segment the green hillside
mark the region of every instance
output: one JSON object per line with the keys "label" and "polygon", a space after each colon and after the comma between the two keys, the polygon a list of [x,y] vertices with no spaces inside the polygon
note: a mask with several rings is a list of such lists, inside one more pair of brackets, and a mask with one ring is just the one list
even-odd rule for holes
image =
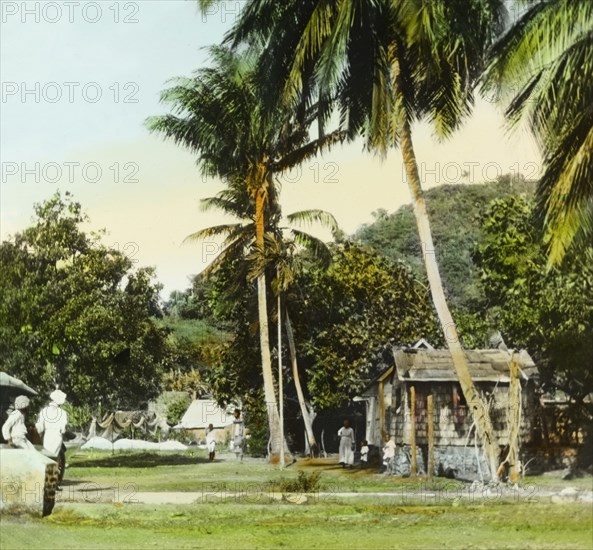
{"label": "green hillside", "polygon": [[[515,178],[512,182],[510,176],[504,176],[496,182],[480,184],[443,185],[425,192],[435,246],[444,286],[451,303],[458,307],[464,307],[476,300],[479,296],[479,290],[476,284],[471,254],[480,233],[479,221],[482,213],[491,200],[507,195],[532,194],[535,189],[535,182]],[[424,278],[425,274],[422,258],[423,251],[419,241],[414,216],[411,205],[406,205],[391,214],[382,209],[374,213],[375,221],[360,228],[353,237],[356,241],[373,248],[380,254],[393,260],[404,260],[411,266],[415,273]]]}

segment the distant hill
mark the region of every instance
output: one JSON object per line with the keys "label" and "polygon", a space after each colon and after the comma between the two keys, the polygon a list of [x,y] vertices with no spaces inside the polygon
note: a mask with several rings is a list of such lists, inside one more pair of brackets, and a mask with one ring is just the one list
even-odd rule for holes
{"label": "distant hill", "polygon": [[[496,198],[508,195],[533,194],[537,182],[514,178],[512,182],[510,176],[503,176],[497,182],[478,184],[443,185],[429,190],[425,193],[436,251],[444,287],[451,304],[463,308],[480,297],[471,256],[474,246],[480,235],[480,218],[489,202]],[[409,264],[418,276],[425,278],[421,248],[411,205],[406,205],[391,214],[384,210],[380,210],[374,213],[375,221],[360,228],[353,237],[356,241],[373,248],[380,254],[392,260],[402,260]]]}

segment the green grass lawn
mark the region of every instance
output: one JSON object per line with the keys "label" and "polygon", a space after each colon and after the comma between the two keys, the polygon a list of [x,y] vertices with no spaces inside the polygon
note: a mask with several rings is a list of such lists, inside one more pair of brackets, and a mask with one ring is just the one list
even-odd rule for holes
{"label": "green grass lawn", "polygon": [[[278,482],[283,479],[295,479],[299,471],[312,472],[321,472],[320,489],[335,493],[344,492],[382,492],[423,490],[444,488],[450,491],[464,486],[463,482],[435,477],[430,483],[423,478],[405,478],[379,475],[376,469],[342,469],[335,458],[321,459],[302,459],[283,470],[269,465],[262,460],[246,458],[243,463],[237,461],[232,454],[219,454],[215,463],[208,462],[206,451],[197,448],[183,453],[147,452],[118,452],[96,451],[76,452],[68,456],[69,467],[66,473],[66,483],[71,484],[95,483],[105,487],[114,486],[121,487],[132,483],[136,492],[167,491],[201,491],[209,486],[225,484],[239,488]],[[560,489],[569,486],[585,490],[593,490],[593,478],[589,476],[568,481],[542,476],[531,476],[522,480],[521,484],[526,494],[536,495],[543,489]]]}
{"label": "green grass lawn", "polygon": [[364,498],[359,502],[314,502],[301,505],[273,502],[265,504],[226,502],[182,506],[168,505],[122,505],[92,504],[62,505],[50,516],[44,519],[2,516],[2,549],[39,548],[145,548],[149,547],[182,548],[310,548],[339,549],[398,548],[547,549],[586,549],[592,546],[591,507],[582,505],[520,504],[495,503],[478,505],[418,506],[397,506],[386,500]]}
{"label": "green grass lawn", "polygon": [[[164,547],[172,550],[178,548],[281,548],[366,549],[370,548],[575,549],[593,549],[593,511],[590,503],[553,504],[549,497],[538,498],[537,488],[550,488],[550,480],[529,479],[524,482],[535,489],[516,498],[460,499],[457,491],[469,487],[457,481],[437,479],[432,481],[381,476],[372,470],[341,469],[333,459],[302,460],[283,470],[254,459],[237,462],[232,455],[221,455],[220,461],[209,463],[200,449],[184,453],[92,452],[70,454],[65,487],[52,515],[42,518],[13,514],[0,515],[0,546],[1,550],[46,548],[50,547],[83,549]],[[300,471],[321,473],[318,492],[309,493],[307,502],[295,505],[282,497],[282,484],[296,479]],[[135,493],[190,491],[200,494],[193,504],[143,504],[134,502]],[[581,490],[591,488],[591,477],[569,482],[555,481]],[[347,492],[359,493],[354,497],[339,494]],[[370,492],[388,493],[378,497]]]}

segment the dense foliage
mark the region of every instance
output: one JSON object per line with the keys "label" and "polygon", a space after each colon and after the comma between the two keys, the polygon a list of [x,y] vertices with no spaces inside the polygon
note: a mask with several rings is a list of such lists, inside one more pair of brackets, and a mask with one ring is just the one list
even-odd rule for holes
{"label": "dense foliage", "polygon": [[543,160],[543,173],[538,185],[537,211],[544,224],[543,240],[548,244],[549,264],[558,264],[573,243],[587,246],[593,239],[593,3],[589,0],[517,0],[517,4],[525,8],[521,16],[490,52],[490,66],[484,77],[485,89],[496,89],[497,93],[510,100],[506,106],[506,114],[511,127],[520,127],[525,120],[541,148]]}
{"label": "dense foliage", "polygon": [[485,212],[482,223],[482,236],[474,254],[486,299],[479,312],[482,316],[486,312],[492,324],[500,328],[509,346],[527,349],[536,360],[548,389],[560,388],[579,403],[593,388],[593,267],[593,247],[587,247],[577,254],[574,250],[567,253],[560,267],[548,270],[541,228],[534,221],[534,201],[529,197],[507,197],[494,200]]}
{"label": "dense foliage", "polygon": [[[491,200],[506,195],[516,195],[524,193],[533,193],[536,184],[519,177],[504,176],[496,182],[472,185],[446,185],[433,188],[425,193],[437,256],[445,290],[453,307],[462,308],[476,303],[482,296],[471,251],[481,235],[480,218],[481,214]],[[390,215],[382,209],[375,213],[374,223],[360,227],[355,236],[358,241],[373,248],[381,255],[392,260],[402,260],[409,264],[416,275],[421,278],[425,277],[423,254],[411,205],[405,205]]]}
{"label": "dense foliage", "polygon": [[154,317],[159,315],[158,298],[159,287],[153,282],[153,270],[146,268],[132,269],[132,261],[121,253],[100,244],[100,235],[88,235],[80,227],[86,219],[79,204],[68,194],[63,197],[57,194],[35,208],[36,218],[31,226],[0,245],[0,359],[3,370],[20,378],[44,395],[58,385],[67,392],[70,403],[112,406],[135,406],[151,398],[159,391],[161,370],[167,354],[165,333],[155,325]]}
{"label": "dense foliage", "polygon": [[[285,302],[293,322],[301,375],[307,395],[318,409],[343,405],[363,389],[377,373],[377,366],[370,362],[371,356],[387,342],[410,343],[422,337],[437,341],[437,328],[429,302],[426,288],[417,281],[405,265],[393,263],[357,245],[343,244],[332,247],[333,262],[328,270],[313,265],[297,274]],[[209,291],[215,293],[218,303],[216,318],[233,325],[233,340],[220,345],[218,359],[207,372],[208,380],[217,398],[227,402],[238,395],[252,401],[259,394],[261,387],[256,331],[256,290],[254,285],[244,285],[241,289],[232,284],[233,293],[224,292],[236,269],[230,266],[214,275]],[[286,387],[289,400],[294,397],[287,350],[283,344]],[[276,335],[271,332],[271,343],[277,351]]]}
{"label": "dense foliage", "polygon": [[334,249],[333,262],[328,270],[314,270],[302,277],[300,289],[303,299],[294,304],[296,332],[301,342],[299,347],[307,374],[307,386],[314,404],[321,408],[338,407],[359,394],[378,372],[381,367],[371,363],[372,356],[387,343],[410,344],[423,337],[436,343],[439,337],[438,326],[430,304],[428,289],[419,283],[405,264],[391,262],[368,250],[352,244],[343,244]]}

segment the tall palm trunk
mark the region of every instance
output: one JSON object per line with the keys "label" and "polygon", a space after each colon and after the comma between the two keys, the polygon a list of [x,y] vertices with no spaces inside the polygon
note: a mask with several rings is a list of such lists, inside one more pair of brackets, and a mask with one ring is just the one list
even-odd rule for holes
{"label": "tall palm trunk", "polygon": [[287,308],[285,308],[285,314],[286,320],[285,324],[291,359],[292,372],[297,395],[303,418],[308,445],[312,456],[317,456],[318,452],[318,446],[314,434],[312,424],[316,415],[312,407],[308,405],[304,397],[300,380],[298,369],[297,357],[294,333]]}
{"label": "tall palm trunk", "polygon": [[[277,463],[280,459],[279,455],[281,442],[280,429],[280,422],[273,375],[269,339],[266,278],[263,272],[257,278],[258,290],[258,311],[260,342],[260,348],[265,399],[270,434],[271,450],[270,462]],[[256,243],[259,249],[263,251],[265,225],[264,221],[265,195],[263,189],[257,189],[256,194]]]}
{"label": "tall palm trunk", "polygon": [[400,143],[409,188],[413,201],[414,212],[432,298],[460,384],[462,391],[473,417],[479,437],[486,455],[492,479],[496,479],[499,460],[499,451],[487,405],[478,393],[470,375],[466,357],[459,340],[457,329],[447,304],[440,275],[433,242],[426,205],[421,185],[415,153],[413,147],[410,124],[407,120],[402,124]]}

